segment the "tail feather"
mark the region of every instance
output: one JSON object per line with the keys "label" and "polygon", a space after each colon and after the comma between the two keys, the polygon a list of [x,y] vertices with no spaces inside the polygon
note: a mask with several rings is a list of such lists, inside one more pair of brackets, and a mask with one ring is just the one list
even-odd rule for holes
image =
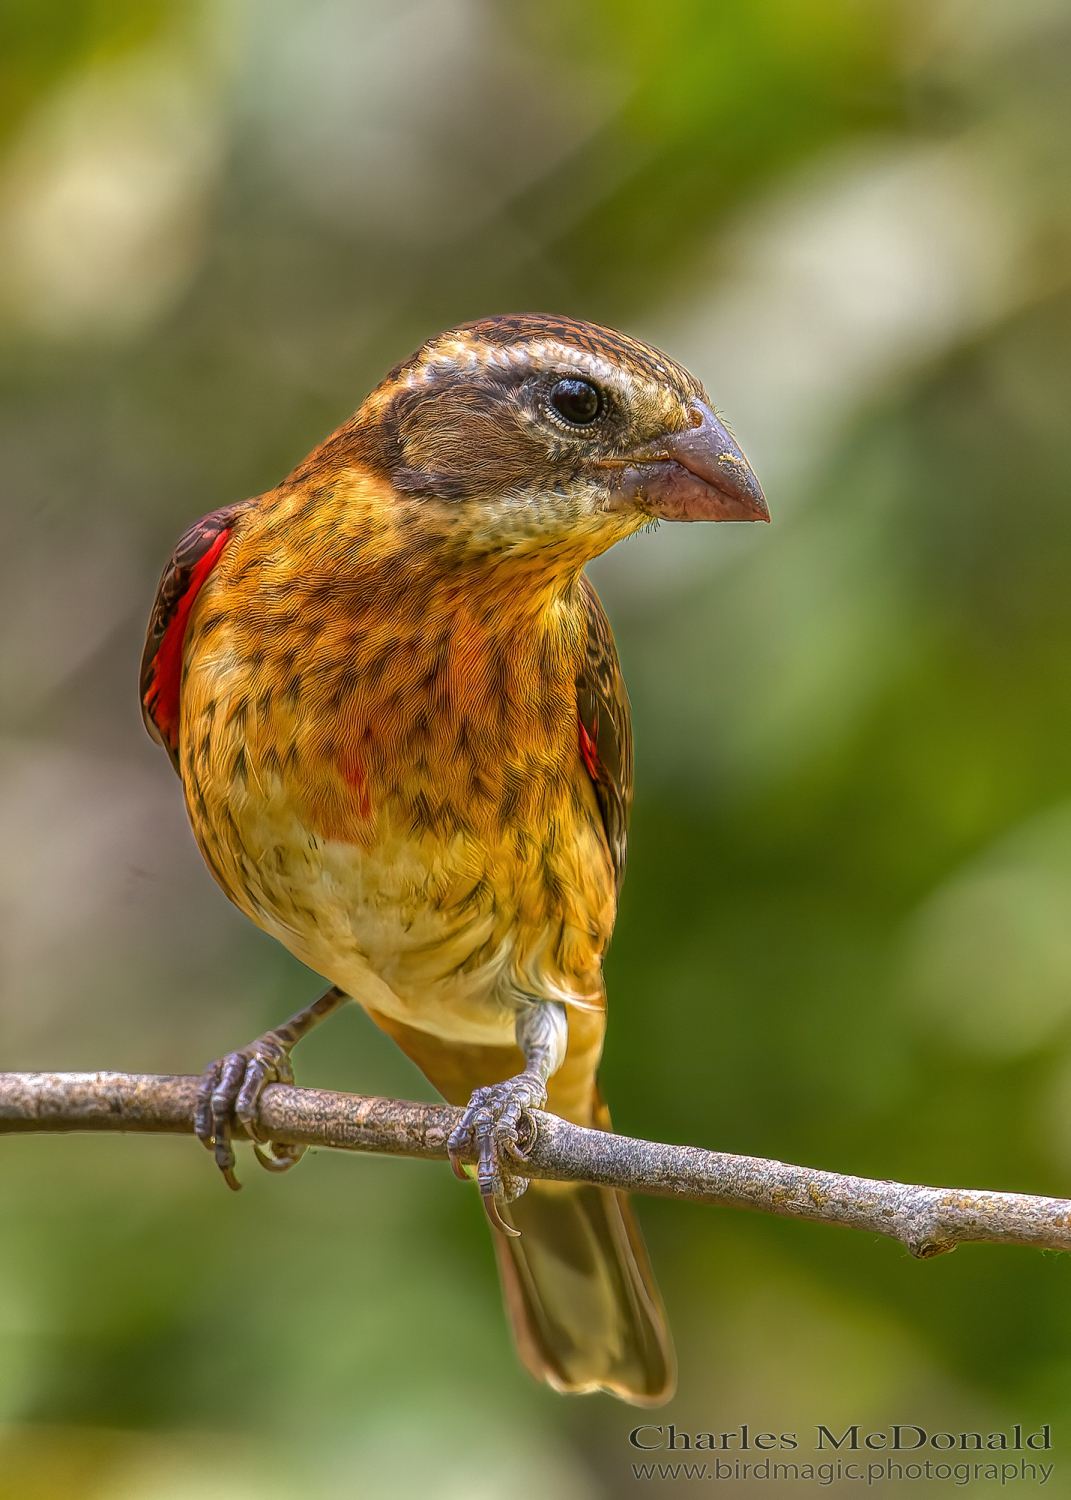
{"label": "tail feather", "polygon": [[[521,1358],[530,1372],[559,1391],[580,1393],[604,1390],[638,1406],[656,1406],[670,1399],[676,1384],[675,1358],[662,1304],[633,1211],[625,1194],[591,1185],[533,1180],[525,1194],[501,1210],[522,1233],[519,1239],[493,1233],[506,1305]],[[476,1086],[497,1082],[519,1072],[525,1061],[519,1049],[450,1043],[368,1008],[372,1020],[391,1036],[449,1102],[464,1105]],[[562,1117],[610,1131],[610,1115],[593,1079],[589,1113],[581,1117],[562,1107]],[[558,1113],[557,1075],[550,1080],[549,1109]]]}
{"label": "tail feather", "polygon": [[635,1405],[655,1406],[669,1399],[675,1386],[675,1358],[665,1316],[636,1221],[626,1195],[607,1188],[533,1181],[526,1194],[509,1205],[509,1214],[521,1238],[494,1237],[506,1305],[521,1358],[531,1373],[561,1391],[584,1393],[603,1389]]}

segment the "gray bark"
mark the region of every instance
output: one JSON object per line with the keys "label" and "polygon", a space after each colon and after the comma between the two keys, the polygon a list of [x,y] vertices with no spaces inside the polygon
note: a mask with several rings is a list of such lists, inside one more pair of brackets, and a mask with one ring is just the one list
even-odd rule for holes
{"label": "gray bark", "polygon": [[[1071,1201],[1004,1192],[914,1185],[838,1174],[764,1159],[650,1142],[578,1127],[547,1113],[531,1112],[532,1136],[525,1142],[524,1175],[538,1178],[592,1183],[634,1192],[755,1210],[880,1233],[902,1242],[916,1256],[924,1259],[955,1248],[957,1242],[978,1241],[1071,1251]],[[0,1133],[103,1131],[191,1134],[199,1077],[110,1073],[0,1074]],[[277,1084],[266,1087],[260,1103],[260,1126],[265,1136],[278,1143],[446,1160],[446,1142],[461,1113],[453,1107],[328,1092]],[[244,1131],[236,1124],[234,1138],[244,1139]]]}

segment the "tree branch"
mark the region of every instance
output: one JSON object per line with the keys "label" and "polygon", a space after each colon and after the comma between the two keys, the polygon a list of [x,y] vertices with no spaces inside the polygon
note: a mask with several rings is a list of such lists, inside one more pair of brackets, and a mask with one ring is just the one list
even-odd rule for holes
{"label": "tree branch", "polygon": [[[535,1178],[585,1182],[631,1191],[808,1219],[878,1233],[900,1240],[917,1257],[926,1258],[954,1249],[958,1242],[979,1241],[1071,1251],[1071,1201],[1009,1193],[919,1186],[848,1176],[762,1159],[644,1141],[575,1126],[547,1113],[533,1112],[534,1138],[527,1149],[525,1173]],[[191,1134],[199,1077],[110,1073],[0,1074],[0,1133],[107,1131]],[[461,1112],[451,1107],[274,1085],[265,1089],[259,1109],[262,1133],[274,1142],[445,1160],[447,1139]]]}

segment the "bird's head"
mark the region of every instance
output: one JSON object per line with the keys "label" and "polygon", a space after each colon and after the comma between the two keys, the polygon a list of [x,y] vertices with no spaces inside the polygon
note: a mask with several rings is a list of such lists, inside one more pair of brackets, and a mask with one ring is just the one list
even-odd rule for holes
{"label": "bird's head", "polygon": [[531,314],[483,319],[432,338],[387,376],[340,435],[399,495],[449,513],[451,528],[484,550],[527,550],[570,538],[591,556],[645,525],[658,520],[769,520],[760,486],[738,446],[713,411],[702,385],[687,370],[654,348],[604,327],[560,317]]}

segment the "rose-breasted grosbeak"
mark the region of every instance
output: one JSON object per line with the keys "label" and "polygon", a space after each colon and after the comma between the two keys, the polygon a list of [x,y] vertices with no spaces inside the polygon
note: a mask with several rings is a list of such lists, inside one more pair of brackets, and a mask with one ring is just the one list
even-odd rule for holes
{"label": "rose-breasted grosbeak", "polygon": [[[624,869],[633,770],[628,702],[609,626],[583,570],[586,561],[655,520],[768,520],[759,484],[694,377],[662,353],[608,329],[553,316],[491,317],[435,337],[393,370],[353,416],[273,491],[208,515],[186,532],[164,572],[146,643],[140,688],[148,728],[174,760],[203,857],[229,898],[333,985],[288,1024],[208,1067],[197,1128],[233,1187],[232,1114],[255,1131],[256,1098],[269,1080],[292,1080],[289,1051],[309,1027],[352,996],[452,1103],[468,1106],[450,1146],[478,1146],[478,1182],[493,1222],[506,1302],[524,1363],[560,1391],[608,1390],[638,1405],[665,1401],[675,1381],[671,1340],[640,1235],[623,1194],[580,1184],[523,1181],[516,1150],[524,1109],[541,1106],[579,1124],[610,1128],[595,1078],[606,1022],[602,968]],[[298,1152],[284,1147],[257,1156],[276,1171],[292,1165]]]}

